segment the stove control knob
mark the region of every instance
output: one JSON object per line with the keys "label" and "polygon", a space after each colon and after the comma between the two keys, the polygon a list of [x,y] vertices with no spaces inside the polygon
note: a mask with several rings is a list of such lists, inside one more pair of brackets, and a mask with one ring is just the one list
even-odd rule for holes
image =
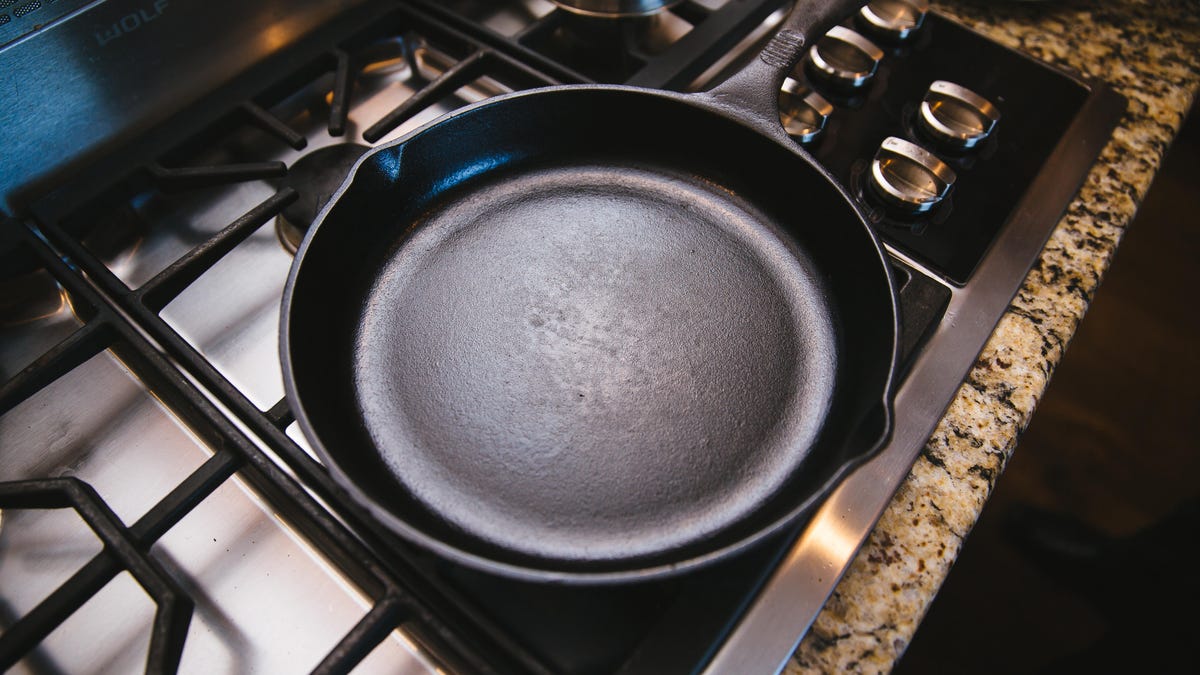
{"label": "stove control knob", "polygon": [[864,30],[891,42],[901,42],[909,39],[922,25],[929,8],[929,0],[872,0],[860,9],[858,16],[858,23]]}
{"label": "stove control knob", "polygon": [[939,144],[952,150],[967,150],[973,148],[989,136],[1000,118],[999,110],[989,101],[962,86],[946,81],[939,80],[931,84],[919,108],[919,122],[923,131]]}
{"label": "stove control knob", "polygon": [[924,148],[900,138],[888,137],[882,143],[871,164],[869,182],[872,193],[889,207],[907,215],[918,215],[930,211],[946,197],[956,180],[956,175],[950,167]]}
{"label": "stove control knob", "polygon": [[834,108],[827,100],[801,82],[790,77],[785,79],[779,98],[781,121],[785,129],[793,139],[801,143],[809,143],[816,139],[824,130],[826,123]]}
{"label": "stove control knob", "polygon": [[825,82],[838,89],[850,90],[862,87],[873,77],[884,54],[880,48],[855,31],[841,26],[835,26],[813,46],[809,53],[808,66],[811,74],[815,79]]}

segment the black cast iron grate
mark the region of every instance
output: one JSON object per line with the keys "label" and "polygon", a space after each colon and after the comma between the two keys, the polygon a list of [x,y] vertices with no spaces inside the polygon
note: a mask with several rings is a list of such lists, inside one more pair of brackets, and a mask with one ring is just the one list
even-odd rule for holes
{"label": "black cast iron grate", "polygon": [[[74,509],[104,544],[104,549],[51,596],[23,619],[8,629],[0,639],[0,664],[10,667],[19,653],[15,646],[41,640],[55,626],[81,606],[122,570],[128,570],[155,602],[157,610],[153,623],[146,669],[151,672],[174,672],[178,666],[194,603],[155,559],[147,555],[147,543],[153,540],[154,524],[164,519],[146,517],[130,528],[125,526],[90,485],[74,477],[0,483],[0,509]],[[230,467],[227,456],[216,455],[211,461],[214,465],[206,474]]]}
{"label": "black cast iron grate", "polygon": [[[473,610],[469,601],[433,579],[420,555],[379,539],[387,535],[334,485],[326,471],[284,432],[294,418],[284,399],[262,411],[161,317],[161,311],[223,257],[297,198],[295,190],[283,188],[174,261],[147,282],[130,289],[89,249],[67,219],[50,218],[21,228],[24,248],[66,289],[83,326],[0,387],[0,416],[100,352],[111,350],[150,390],[217,452],[132,526],[123,524],[91,486],[76,479],[21,481],[0,485],[0,508],[76,508],[104,543],[104,550],[30,612],[11,623],[0,638],[0,670],[14,665],[121,571],[129,570],[158,604],[147,671],[172,672],[178,667],[193,603],[148,552],[158,539],[236,472],[315,545],[371,599],[372,608],[316,668],[314,672],[348,672],[399,626],[444,666],[474,672],[506,671],[545,672],[546,668]],[[327,131],[336,137],[344,132],[355,80],[364,64],[356,54],[382,33],[421,32],[455,57],[457,63],[422,83],[415,95],[374,123],[363,135],[375,140],[466,84],[486,76],[518,89],[557,82],[503,54],[402,8],[263,89],[260,96],[212,116],[218,121],[177,148],[166,151],[103,192],[101,198],[73,214],[80,220],[104,219],[95,209],[148,188],[168,193],[284,176],[284,163],[255,161],[192,165],[181,162],[189,144],[201,146],[237,127],[251,126],[295,150],[305,147],[305,139],[269,110],[302,83],[331,72],[333,79]],[[234,416],[287,465],[284,470],[209,400],[201,388]]]}
{"label": "black cast iron grate", "polygon": [[[555,9],[532,20],[515,35],[502,36],[439,3],[418,0],[422,9],[462,30],[481,42],[514,55],[563,81],[590,81],[679,90],[684,89],[716,62],[728,54],[748,34],[761,25],[769,15],[787,4],[786,0],[729,0],[718,5],[686,0],[668,10],[666,14],[687,27],[686,32],[666,45],[651,49],[641,46],[632,34],[639,30],[642,19],[623,19],[613,24],[610,37],[620,44],[620,50],[595,50],[565,48],[558,39],[562,33],[580,31],[581,27],[573,23],[578,17],[563,9]],[[582,27],[585,32],[596,27]]]}
{"label": "black cast iron grate", "polygon": [[[104,550],[27,614],[10,624],[0,637],[0,669],[11,667],[122,570],[129,570],[158,604],[147,667],[147,672],[175,672],[183,647],[192,601],[149,554],[152,545],[236,472],[281,512],[292,526],[315,544],[372,600],[372,608],[317,666],[315,672],[348,672],[392,631],[400,625],[448,666],[484,671],[510,666],[539,672],[537,663],[519,663],[519,651],[511,646],[497,647],[486,628],[451,611],[434,611],[459,607],[456,599],[443,598],[423,580],[423,574],[392,562],[385,564],[229,420],[169,362],[168,358],[122,317],[119,308],[96,290],[31,228],[22,228],[25,247],[66,291],[85,320],[82,326],[0,388],[1,415],[102,351],[111,350],[159,398],[215,450],[215,454],[131,526],[123,525],[93,488],[73,478],[0,483],[0,508],[75,508],[104,543]],[[258,413],[270,425],[282,423],[287,415]]]}

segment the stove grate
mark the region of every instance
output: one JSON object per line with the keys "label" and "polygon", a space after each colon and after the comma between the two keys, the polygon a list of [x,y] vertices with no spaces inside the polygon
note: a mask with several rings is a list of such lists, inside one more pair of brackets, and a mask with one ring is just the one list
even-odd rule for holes
{"label": "stove grate", "polygon": [[129,571],[157,605],[147,660],[147,672],[175,672],[178,668],[194,604],[187,594],[148,552],[151,545],[188,511],[188,502],[196,503],[234,472],[236,461],[232,454],[220,451],[132,527],[126,527],[91,486],[73,477],[0,483],[0,509],[74,509],[104,544],[103,550],[28,614],[8,627],[0,638],[0,668],[9,669],[25,654],[27,645],[38,643],[122,571]]}
{"label": "stove grate", "polygon": [[[317,672],[347,672],[399,626],[446,665],[481,672],[505,666],[538,673],[544,670],[512,645],[496,646],[502,639],[464,613],[462,599],[450,599],[418,569],[414,561],[383,560],[364,544],[216,408],[169,360],[121,315],[130,315],[176,359],[200,358],[151,310],[182,288],[257,220],[275,215],[288,200],[286,194],[255,209],[137,290],[129,289],[63,231],[49,225],[50,237],[70,251],[65,257],[54,251],[35,227],[21,227],[23,243],[71,297],[84,325],[0,387],[0,411],[2,415],[101,351],[110,350],[158,397],[217,452],[133,525],[126,528],[88,485],[71,479],[0,484],[0,508],[40,508],[73,506],[99,531],[106,549],[28,614],[15,620],[0,638],[0,669],[15,664],[119,572],[129,569],[159,602],[149,667],[152,672],[174,672],[181,652],[191,601],[149,557],[151,546],[236,471],[372,599],[372,608],[326,656]],[[282,404],[248,415],[249,403],[230,396],[237,391],[225,382],[226,400],[239,404],[260,436],[270,440],[275,453],[291,456],[293,466],[328,504],[341,502],[323,470],[281,432],[292,417]],[[80,274],[81,270],[104,291],[99,292]],[[346,513],[347,521],[363,515]],[[102,293],[120,299],[111,303]]]}

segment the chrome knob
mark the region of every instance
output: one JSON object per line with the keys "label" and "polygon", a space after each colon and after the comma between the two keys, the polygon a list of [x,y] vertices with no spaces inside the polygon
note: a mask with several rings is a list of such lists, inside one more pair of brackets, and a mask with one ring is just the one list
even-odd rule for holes
{"label": "chrome knob", "polygon": [[956,180],[956,175],[950,167],[925,149],[911,142],[895,137],[888,137],[882,143],[871,164],[869,182],[872,193],[890,207],[907,215],[918,215],[930,211],[946,197]]}
{"label": "chrome knob", "polygon": [[866,31],[890,41],[898,42],[907,40],[921,27],[929,8],[929,0],[872,0],[860,9],[858,16],[858,23]]}
{"label": "chrome knob", "polygon": [[781,122],[791,137],[801,143],[809,143],[818,137],[824,129],[829,117],[835,108],[827,100],[798,80],[789,77],[785,79],[779,98]]}
{"label": "chrome knob", "polygon": [[857,32],[842,26],[835,26],[813,46],[809,53],[808,64],[811,76],[842,89],[853,89],[861,87],[873,77],[884,54],[880,48]]}
{"label": "chrome knob", "polygon": [[1000,118],[999,110],[989,101],[962,86],[946,81],[939,80],[932,83],[921,103],[918,116],[921,127],[933,140],[950,149],[965,150],[974,147],[989,136]]}

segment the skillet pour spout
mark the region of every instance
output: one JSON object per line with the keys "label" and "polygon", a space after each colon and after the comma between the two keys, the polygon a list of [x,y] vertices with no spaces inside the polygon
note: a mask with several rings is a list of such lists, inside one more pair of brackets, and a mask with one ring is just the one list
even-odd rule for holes
{"label": "skillet pour spout", "polygon": [[509,94],[464,108],[363,156],[301,244],[285,290],[280,346],[288,400],[309,442],[347,493],[398,536],[477,569],[528,580],[595,584],[661,578],[732,556],[793,525],[884,443],[890,431],[890,400],[896,350],[897,310],[887,257],[845,190],[782,133],[773,101],[785,73],[800,56],[806,35],[821,33],[858,3],[801,1],[759,59],[722,86],[698,95],[617,86],[563,86]]}

